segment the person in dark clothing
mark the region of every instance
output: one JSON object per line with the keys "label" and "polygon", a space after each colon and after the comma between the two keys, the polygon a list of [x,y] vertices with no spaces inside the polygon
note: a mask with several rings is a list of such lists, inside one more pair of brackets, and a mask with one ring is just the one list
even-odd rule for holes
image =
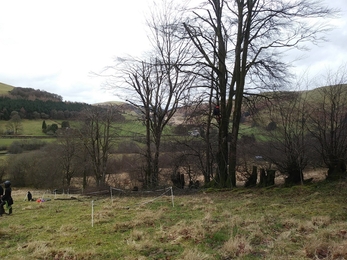
{"label": "person in dark clothing", "polygon": [[219,105],[216,105],[213,110],[213,114],[215,117],[218,123],[220,123],[221,119],[221,115]]}
{"label": "person in dark clothing", "polygon": [[4,195],[2,197],[2,202],[0,208],[6,205],[7,209],[9,209],[9,215],[12,214],[12,208],[13,200],[11,194],[12,190],[11,189],[11,182],[7,180],[7,181],[4,182],[5,190]]}
{"label": "person in dark clothing", "polygon": [[2,198],[4,191],[2,186],[0,184],[0,216],[2,216],[2,213],[3,215],[5,211],[4,210],[2,202],[3,202],[2,199]]}
{"label": "person in dark clothing", "polygon": [[28,191],[27,196],[28,201],[32,201],[33,199],[32,200],[32,195],[30,191]]}

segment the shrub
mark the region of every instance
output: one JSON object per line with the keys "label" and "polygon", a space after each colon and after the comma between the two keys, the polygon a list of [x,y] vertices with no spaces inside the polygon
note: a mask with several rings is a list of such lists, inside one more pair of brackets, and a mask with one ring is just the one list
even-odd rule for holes
{"label": "shrub", "polygon": [[126,141],[119,143],[118,147],[117,152],[122,153],[139,153],[139,149],[138,145],[134,142],[130,141]]}
{"label": "shrub", "polygon": [[15,183],[17,187],[24,187],[45,188],[52,189],[56,187],[61,184],[62,180],[61,172],[60,172],[54,156],[47,156],[41,151],[32,151],[34,152],[25,153],[17,155],[11,155],[11,163],[8,164],[7,171],[10,179]]}
{"label": "shrub", "polygon": [[277,127],[277,126],[276,122],[273,121],[269,123],[266,128],[267,131],[272,131],[276,129]]}
{"label": "shrub", "polygon": [[23,152],[23,148],[21,144],[19,143],[21,142],[16,141],[12,143],[9,147],[8,152],[11,154],[18,154]]}
{"label": "shrub", "polygon": [[182,124],[180,124],[173,128],[173,133],[177,135],[187,135],[188,131],[188,127],[186,125]]}
{"label": "shrub", "polygon": [[46,142],[45,142],[41,140],[34,139],[30,139],[28,140],[18,141],[14,141],[10,146],[8,150],[9,153],[13,154],[17,154],[21,153],[25,151],[39,150],[41,148],[46,145]]}

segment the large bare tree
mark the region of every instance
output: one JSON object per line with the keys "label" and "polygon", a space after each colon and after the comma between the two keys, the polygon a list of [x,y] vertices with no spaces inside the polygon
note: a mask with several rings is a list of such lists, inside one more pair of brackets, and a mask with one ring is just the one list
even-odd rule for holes
{"label": "large bare tree", "polygon": [[11,114],[11,118],[6,124],[6,129],[8,133],[11,133],[15,135],[19,134],[19,132],[23,129],[22,122],[21,118],[18,112],[17,111],[13,111]]}
{"label": "large bare tree", "polygon": [[311,112],[308,118],[308,128],[310,132],[316,140],[316,148],[324,163],[328,168],[328,179],[334,179],[346,173],[347,148],[347,86],[346,67],[342,67],[335,73],[330,72],[328,73],[325,86],[315,90],[314,100],[312,101]]}
{"label": "large bare tree", "polygon": [[107,169],[110,153],[115,141],[116,130],[114,127],[114,123],[119,114],[114,106],[111,105],[106,107],[94,106],[85,110],[82,114],[83,124],[80,131],[80,136],[93,168],[94,175],[97,186],[105,185],[106,181]]}
{"label": "large bare tree", "polygon": [[145,177],[144,181],[145,187],[150,188],[158,185],[159,177],[159,161],[161,140],[163,131],[179,106],[186,98],[194,77],[186,68],[190,63],[190,58],[189,41],[181,37],[183,29],[180,25],[183,19],[180,12],[178,12],[172,1],[161,1],[156,4],[147,22],[149,30],[149,38],[151,42],[151,52],[146,54],[145,59],[118,59],[115,67],[111,67],[116,71],[113,75],[116,81],[107,83],[110,88],[124,89],[123,93],[127,101],[136,107],[140,111],[146,130],[146,150],[144,154],[146,159],[146,164],[144,167]]}
{"label": "large bare tree", "polygon": [[281,86],[282,82],[286,80],[288,64],[281,60],[281,52],[293,48],[300,48],[304,42],[317,43],[320,39],[321,33],[328,28],[322,23],[323,19],[333,14],[333,10],[322,6],[320,1],[314,0],[237,0],[233,1],[219,0],[207,0],[199,8],[193,9],[193,17],[190,22],[183,24],[196,48],[201,53],[200,62],[214,71],[221,117],[219,128],[218,176],[216,180],[218,185],[222,187],[236,186],[236,170],[237,144],[241,115],[241,108],[243,97],[246,92],[252,92],[256,88],[271,88]]}
{"label": "large bare tree", "polygon": [[270,123],[267,128],[269,141],[267,142],[268,146],[263,148],[266,150],[261,153],[267,161],[277,166],[277,168],[281,173],[286,175],[286,184],[303,184],[304,178],[303,171],[307,165],[309,160],[309,150],[312,149],[309,145],[309,138],[307,137],[306,124],[308,114],[307,91],[291,91],[289,92],[278,92],[273,93],[272,97],[269,97],[271,102],[268,103]]}
{"label": "large bare tree", "polygon": [[60,165],[63,175],[63,188],[69,188],[71,184],[71,181],[78,171],[80,167],[76,167],[79,163],[78,158],[79,151],[79,147],[78,132],[73,129],[69,128],[57,130],[58,133],[56,153],[59,165]]}

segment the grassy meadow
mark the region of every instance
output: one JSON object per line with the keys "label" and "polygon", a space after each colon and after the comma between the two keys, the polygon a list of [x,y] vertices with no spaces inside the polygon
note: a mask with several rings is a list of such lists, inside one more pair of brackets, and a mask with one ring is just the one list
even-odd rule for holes
{"label": "grassy meadow", "polygon": [[[144,136],[146,131],[144,125],[135,117],[128,118],[127,122],[118,123],[114,123],[113,127],[114,127],[116,135],[119,137],[127,137]],[[50,138],[46,134],[42,132],[42,125],[43,119],[38,120],[34,120],[22,119],[21,123],[22,125],[22,130],[20,131],[20,135],[29,136],[34,136],[38,138],[42,137],[42,141],[49,142],[56,140],[54,137]],[[0,147],[9,147],[12,142],[17,141],[23,140],[23,138],[16,138],[12,136],[6,136],[6,138],[0,138]],[[80,128],[81,122],[76,120],[69,120],[70,126],[75,129]],[[58,124],[59,128],[63,120],[55,120],[57,121],[47,119],[45,121],[47,125]],[[6,127],[7,121],[0,120],[0,132],[3,133],[6,131]],[[172,134],[172,126],[167,126],[163,132],[164,135],[168,135]]]}
{"label": "grassy meadow", "polygon": [[[49,137],[44,133],[42,131],[42,124],[43,120],[34,120],[22,119],[22,129],[20,133],[20,135],[29,136],[34,136],[38,138],[42,137],[42,140],[46,142],[50,142],[55,140],[55,138],[54,137],[50,138],[46,138]],[[16,138],[12,136],[6,136],[6,138],[1,138],[0,136],[0,146],[1,148],[6,147],[8,148],[14,141],[23,141],[23,138]],[[6,131],[6,127],[7,121],[1,120],[0,121],[0,132],[3,133]],[[50,120],[45,120],[48,125],[54,124],[58,123],[58,125],[62,122],[58,122]]]}
{"label": "grassy meadow", "polygon": [[[239,188],[221,191],[211,190],[187,191],[173,190],[174,206],[170,193],[156,192],[128,192],[116,194],[111,200],[111,196],[55,195],[47,191],[31,190],[35,198],[44,198],[42,203],[24,201],[28,189],[13,187],[13,214],[0,216],[0,259],[12,260],[63,259],[85,260],[90,259],[117,259],[132,260],[136,259],[195,260],[265,259],[270,260],[285,259],[347,259],[347,179],[336,182],[317,182],[301,186],[283,187],[278,184],[267,188]],[[119,136],[130,136],[145,133],[145,127],[133,116],[127,115],[127,122],[115,124]],[[46,136],[41,132],[42,120],[22,120],[23,135]],[[257,128],[251,127],[249,123],[241,126],[241,134],[256,135],[257,140],[265,140],[265,135]],[[0,147],[8,147],[15,139],[0,138]],[[0,131],[6,128],[6,121],[0,121]],[[170,135],[173,130],[169,127],[164,134]],[[61,122],[46,120],[47,125]],[[70,121],[71,127],[77,126],[78,122]],[[3,87],[0,82],[0,95]]]}
{"label": "grassy meadow", "polygon": [[13,90],[14,87],[10,85],[5,84],[0,82],[0,95],[5,96],[6,96],[10,93],[7,93],[12,90]]}
{"label": "grassy meadow", "polygon": [[[121,195],[98,197],[75,195],[55,195],[39,191],[32,191],[34,198],[43,197],[46,201],[41,203],[24,201],[27,190],[13,188],[13,195],[15,202],[13,206],[13,214],[0,217],[0,232],[1,242],[0,259],[179,259],[195,260],[210,259],[347,259],[347,181],[340,181],[335,183],[321,182],[303,186],[259,188],[249,189],[241,188],[225,191],[212,191],[206,190],[188,194],[180,195],[178,190],[173,190],[174,206],[172,202],[171,193],[147,193],[141,195],[135,192]],[[92,200],[94,206],[92,215]]]}
{"label": "grassy meadow", "polygon": [[[22,135],[43,136],[47,136],[46,134],[42,132],[42,125],[43,119],[33,120],[26,119],[22,119],[21,122],[22,128],[19,134]],[[60,127],[63,120],[56,121],[48,119],[45,120],[45,121],[47,125],[58,124],[59,128]],[[0,130],[2,133],[5,132],[6,128],[7,121],[1,120],[0,121]],[[68,121],[71,125],[71,127],[75,127],[78,123],[77,121]]]}

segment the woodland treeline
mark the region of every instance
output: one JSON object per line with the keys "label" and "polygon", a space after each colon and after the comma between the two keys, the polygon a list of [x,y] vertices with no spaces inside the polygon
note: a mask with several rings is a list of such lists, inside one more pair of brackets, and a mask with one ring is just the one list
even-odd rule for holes
{"label": "woodland treeline", "polygon": [[[306,169],[326,169],[326,179],[335,180],[346,177],[347,145],[347,90],[345,84],[336,84],[309,91],[281,92],[268,92],[261,95],[247,97],[243,104],[242,130],[238,143],[237,166],[237,180],[247,187],[275,185],[275,177],[283,177],[287,185],[303,184],[310,180],[305,176]],[[127,121],[122,108],[118,106],[94,106],[82,111],[79,118],[80,126],[76,128],[71,128],[62,123],[57,129],[55,143],[34,139],[14,141],[8,149],[9,156],[0,167],[0,179],[9,178],[19,186],[28,186],[37,188],[62,189],[87,188],[94,187],[105,188],[105,185],[122,188],[148,188],[146,177],[147,149],[148,151],[146,134],[120,135],[123,126],[136,123],[146,130],[145,118],[140,115]],[[218,151],[218,119],[212,113],[211,128],[207,133],[208,103],[200,106],[180,108],[180,115],[186,117],[181,123],[171,125],[172,133],[162,135],[158,165],[158,185],[173,185],[180,188],[219,187],[214,181],[218,172],[218,163],[216,159]],[[151,141],[150,150],[156,145]],[[206,174],[212,179],[207,182]]]}
{"label": "woodland treeline", "polygon": [[22,119],[63,119],[76,118],[82,110],[91,106],[85,103],[71,102],[56,101],[48,100],[39,100],[41,99],[32,100],[20,98],[0,97],[0,120],[10,120],[12,111],[17,111]]}
{"label": "woodland treeline", "polygon": [[52,101],[61,102],[63,101],[63,97],[59,95],[42,90],[30,88],[14,87],[13,89],[9,91],[9,96],[14,99],[18,99],[35,100],[40,99],[38,100],[43,100],[47,101],[48,100]]}

